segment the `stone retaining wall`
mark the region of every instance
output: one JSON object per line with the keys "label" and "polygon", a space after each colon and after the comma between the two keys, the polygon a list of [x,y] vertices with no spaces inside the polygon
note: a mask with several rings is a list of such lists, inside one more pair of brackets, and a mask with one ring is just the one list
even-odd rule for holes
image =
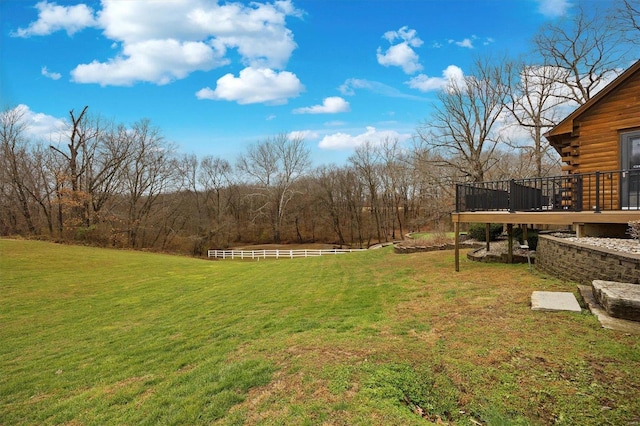
{"label": "stone retaining wall", "polygon": [[[491,253],[487,254],[483,248],[478,249],[467,253],[467,259],[478,262],[489,263],[508,263],[508,253],[493,254]],[[535,263],[535,254],[536,253],[532,252],[529,257],[522,255],[514,253],[513,254],[511,263],[517,264],[520,263],[529,263],[527,262]]]}
{"label": "stone retaining wall", "polygon": [[[407,246],[400,244],[396,244],[394,247],[394,252],[397,254],[408,254],[415,253],[436,251],[443,250],[453,250],[456,246],[452,243],[448,243],[446,244],[430,246]],[[459,248],[461,250],[465,249],[483,247],[485,243],[461,243]]]}
{"label": "stone retaining wall", "polygon": [[414,253],[435,251],[444,250],[451,250],[456,247],[452,244],[441,244],[443,245],[425,246],[412,246],[394,245],[394,252],[398,254],[407,254]]}
{"label": "stone retaining wall", "polygon": [[546,235],[539,235],[536,257],[536,267],[542,271],[563,279],[589,285],[595,280],[613,281],[640,284],[640,256],[587,245]]}

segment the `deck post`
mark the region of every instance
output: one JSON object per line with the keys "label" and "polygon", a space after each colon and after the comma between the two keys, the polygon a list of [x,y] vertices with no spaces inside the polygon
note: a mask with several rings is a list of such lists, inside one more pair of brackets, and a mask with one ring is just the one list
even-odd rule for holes
{"label": "deck post", "polygon": [[513,224],[508,224],[507,226],[508,240],[508,246],[507,261],[509,264],[513,263]]}
{"label": "deck post", "polygon": [[600,172],[596,170],[595,177],[595,184],[596,188],[595,201],[595,213],[601,213],[600,204]]}
{"label": "deck post", "polygon": [[454,222],[454,242],[455,264],[455,271],[459,273],[459,230],[460,226],[459,222]]}
{"label": "deck post", "polygon": [[486,223],[485,226],[485,235],[486,247],[486,251],[489,252],[490,250],[490,223]]}
{"label": "deck post", "polygon": [[515,179],[510,179],[509,184],[509,194],[508,203],[509,207],[508,211],[511,213],[515,213],[515,202],[514,198],[516,195],[516,186]]}

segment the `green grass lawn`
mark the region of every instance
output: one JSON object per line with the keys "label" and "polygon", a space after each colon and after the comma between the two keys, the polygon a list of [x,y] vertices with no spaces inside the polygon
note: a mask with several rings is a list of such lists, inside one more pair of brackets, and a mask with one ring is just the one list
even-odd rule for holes
{"label": "green grass lawn", "polygon": [[532,290],[576,290],[574,285],[528,271],[527,265],[486,264],[463,261],[459,274],[454,272],[452,251],[398,255],[390,248],[323,258],[256,261],[210,261],[156,254],[61,245],[32,241],[0,240],[0,425],[65,424],[70,425],[243,424],[421,425],[439,421],[460,425],[562,424],[571,425],[623,425],[640,423],[640,337],[603,329],[591,314],[531,312],[529,304]]}

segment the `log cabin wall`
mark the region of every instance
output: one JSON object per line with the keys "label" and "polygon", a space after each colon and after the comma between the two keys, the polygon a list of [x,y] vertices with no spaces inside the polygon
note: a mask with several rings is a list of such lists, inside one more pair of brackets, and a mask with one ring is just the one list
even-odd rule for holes
{"label": "log cabin wall", "polygon": [[638,71],[633,79],[629,79],[614,92],[594,105],[574,122],[574,138],[578,143],[578,153],[572,173],[582,173],[610,170],[621,170],[620,134],[640,129],[640,71]]}
{"label": "log cabin wall", "polygon": [[[592,100],[579,108],[555,128],[546,135],[552,145],[560,154],[564,163],[563,170],[570,174],[581,173],[613,171],[622,169],[621,158],[621,134],[640,130],[640,60],[628,70],[612,83],[611,87],[603,89],[600,98],[597,93]],[[615,208],[620,208],[620,180],[617,174],[602,174],[602,180],[611,190],[605,193],[602,202]],[[595,207],[588,201],[595,199],[595,187],[585,187],[583,197],[583,210],[591,210]]]}

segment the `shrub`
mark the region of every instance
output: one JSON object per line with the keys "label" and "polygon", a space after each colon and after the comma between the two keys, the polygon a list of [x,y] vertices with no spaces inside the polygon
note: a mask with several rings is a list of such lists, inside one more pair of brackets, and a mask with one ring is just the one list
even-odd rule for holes
{"label": "shrub", "polygon": [[[468,231],[468,235],[472,238],[478,241],[485,241],[485,224],[470,224]],[[503,230],[503,224],[490,224],[490,230],[489,235],[490,241],[494,241],[502,234]]]}
{"label": "shrub", "polygon": [[[538,231],[527,227],[527,238],[529,249],[535,251],[537,247],[538,237]],[[523,235],[523,230],[519,227],[514,229],[514,237],[518,240],[520,244],[524,244]]]}

